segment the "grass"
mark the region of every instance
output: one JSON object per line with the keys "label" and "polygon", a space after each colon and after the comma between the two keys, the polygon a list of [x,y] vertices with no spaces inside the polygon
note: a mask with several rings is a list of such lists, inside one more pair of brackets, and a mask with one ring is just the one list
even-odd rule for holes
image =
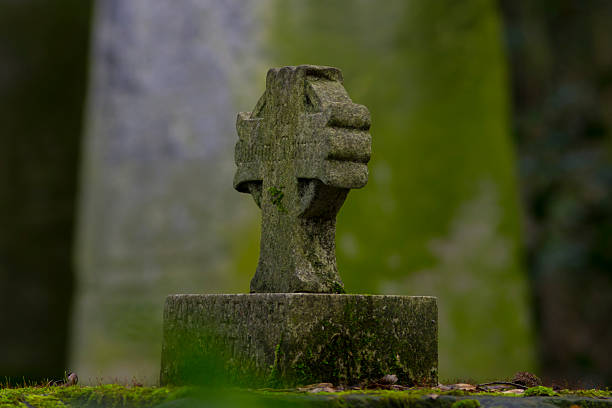
{"label": "grass", "polygon": [[0,408],[17,407],[31,407],[50,408],[70,406],[102,406],[111,408],[116,407],[149,407],[157,405],[165,401],[179,398],[184,390],[180,388],[156,387],[129,387],[113,384],[94,386],[77,386],[64,387],[56,386],[33,386],[14,388],[6,388],[0,389]]}

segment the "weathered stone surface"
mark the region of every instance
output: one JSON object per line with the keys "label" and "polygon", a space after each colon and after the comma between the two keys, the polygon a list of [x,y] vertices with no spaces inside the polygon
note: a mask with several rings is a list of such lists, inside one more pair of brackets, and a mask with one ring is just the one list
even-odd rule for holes
{"label": "weathered stone surface", "polygon": [[344,293],[343,284],[337,272],[335,249],[335,218],[350,189],[363,187],[367,182],[368,175],[367,164],[371,155],[370,114],[366,107],[353,103],[342,85],[342,74],[337,68],[306,65],[294,67],[273,68],[268,71],[265,92],[252,112],[239,114],[237,120],[238,141],[236,145],[235,158],[238,167],[234,180],[234,187],[241,192],[250,193],[262,211],[262,230],[260,256],[255,276],[251,282],[251,292],[293,292]]}
{"label": "weathered stone surface", "polygon": [[206,376],[219,375],[213,368],[221,366],[230,383],[247,384],[251,387],[264,385],[275,386],[321,382],[331,382],[335,384],[354,384],[365,379],[376,379],[388,374],[396,374],[401,384],[420,384],[437,385],[437,298],[366,295],[305,294],[269,294],[203,295],[174,295],[167,298],[165,306],[161,377],[161,384],[207,383]]}
{"label": "weathered stone surface", "polygon": [[[468,400],[477,400],[481,408],[508,408],[531,407],[549,408],[560,407],[573,407],[606,408],[612,406],[612,400],[607,400],[582,397],[513,397],[491,396],[452,396],[444,395],[437,397],[433,396],[416,396],[412,394],[403,392],[387,393],[376,394],[314,395],[287,394],[282,396],[268,395],[259,400],[262,406],[287,406],[345,408],[392,408],[400,407],[423,408],[463,408],[472,406]],[[177,408],[190,405],[176,404]]]}
{"label": "weathered stone surface", "polygon": [[217,395],[210,396],[201,392],[185,390],[181,398],[168,400],[154,407],[159,408],[190,408],[198,406],[263,407],[369,408],[398,408],[402,407],[419,408],[462,408],[473,406],[468,400],[477,400],[482,408],[555,407],[573,407],[605,408],[612,407],[612,399],[602,399],[573,396],[551,397],[510,397],[481,395],[457,396],[445,395],[435,396],[435,390],[405,391],[383,391],[379,393],[362,393],[358,392],[330,394],[318,394],[291,392],[243,392],[223,393],[221,397]]}

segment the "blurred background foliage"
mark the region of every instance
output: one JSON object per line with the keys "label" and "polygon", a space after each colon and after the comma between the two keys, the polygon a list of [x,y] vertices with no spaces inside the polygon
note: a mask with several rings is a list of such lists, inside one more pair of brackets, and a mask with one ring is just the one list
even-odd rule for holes
{"label": "blurred background foliage", "polygon": [[612,3],[604,1],[585,1],[557,1],[525,2],[505,1],[501,3],[506,26],[506,41],[512,75],[513,114],[513,133],[517,148],[526,229],[525,240],[527,268],[532,289],[538,333],[538,353],[543,371],[546,375],[586,383],[612,384],[612,355],[609,351],[612,340],[610,321],[612,314],[612,29]]}
{"label": "blurred background foliage", "polygon": [[23,1],[0,1],[0,328],[0,376],[37,378],[61,373],[68,357],[71,304],[73,296],[75,276],[72,252],[77,209],[76,200],[82,123],[86,85],[87,51],[90,26],[90,1],[65,0],[60,7],[50,1],[27,0]]}
{"label": "blurred background foliage", "polygon": [[478,378],[500,376],[521,369],[533,369],[526,287],[519,255],[519,214],[513,151],[509,137],[506,74],[499,18],[494,2],[474,0],[464,2],[420,2],[390,1],[384,5],[359,0],[348,7],[344,3],[280,1],[272,8],[272,23],[266,43],[273,65],[309,63],[342,67],[346,87],[353,100],[366,105],[372,113],[373,152],[369,184],[361,191],[352,191],[338,217],[338,265],[348,292],[432,295],[439,297],[440,345],[440,374],[445,379],[468,375]]}
{"label": "blurred background foliage", "polygon": [[[236,137],[232,128],[236,110],[251,110],[263,89],[266,67],[309,63],[341,67],[349,95],[372,111],[373,152],[368,186],[350,194],[338,218],[337,247],[339,269],[349,292],[440,296],[440,379],[509,377],[517,370],[532,370],[549,378],[599,386],[612,383],[610,315],[612,311],[612,164],[610,139],[612,66],[611,6],[604,1],[420,1],[267,1],[263,2],[190,0],[122,3],[114,0],[84,1],[0,0],[0,327],[7,328],[0,337],[0,376],[38,378],[61,375],[68,366],[87,377],[147,375],[154,381],[159,358],[163,294],[177,292],[246,291],[258,257],[259,214],[249,198],[231,191],[231,145]],[[193,106],[202,106],[201,115],[193,114]],[[179,226],[196,225],[195,231]]]}

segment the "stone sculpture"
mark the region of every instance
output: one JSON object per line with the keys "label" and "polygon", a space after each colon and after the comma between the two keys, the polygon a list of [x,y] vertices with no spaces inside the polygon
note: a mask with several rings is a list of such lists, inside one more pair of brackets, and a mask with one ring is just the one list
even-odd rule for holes
{"label": "stone sculpture", "polygon": [[335,253],[335,218],[350,189],[364,187],[368,177],[367,163],[371,155],[370,114],[366,107],[353,103],[342,85],[342,74],[338,69],[329,67],[301,66],[272,69],[268,72],[266,90],[252,113],[239,113],[237,121],[238,141],[235,152],[237,168],[233,186],[239,191],[251,194],[262,212],[262,231],[260,257],[256,274],[251,283],[251,292],[285,292],[344,293],[343,285],[337,271]]}
{"label": "stone sculpture", "polygon": [[402,384],[437,385],[437,303],[434,297],[346,295],[335,262],[335,218],[350,189],[364,187],[368,178],[367,163],[371,155],[370,116],[366,107],[352,103],[342,84],[341,72],[335,68],[305,65],[269,70],[265,92],[252,113],[239,113],[237,122],[238,140],[235,153],[237,168],[233,186],[240,192],[250,193],[262,211],[262,233],[260,259],[251,286],[251,294],[210,295],[171,295],[165,305],[161,384],[205,383],[214,375],[212,367],[223,367],[225,381],[250,386],[280,386],[326,382],[349,385],[393,373]]}

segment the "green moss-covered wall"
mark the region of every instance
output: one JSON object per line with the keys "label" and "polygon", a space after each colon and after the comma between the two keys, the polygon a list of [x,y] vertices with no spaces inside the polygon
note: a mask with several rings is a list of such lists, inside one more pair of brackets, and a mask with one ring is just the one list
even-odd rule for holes
{"label": "green moss-covered wall", "polygon": [[[508,135],[507,81],[496,2],[473,0],[465,2],[390,1],[383,4],[372,2],[272,1],[267,18],[266,48],[272,66],[315,64],[336,66],[342,69],[346,88],[354,101],[367,106],[372,114],[373,151],[368,185],[362,190],[351,192],[338,217],[337,247],[339,270],[349,293],[385,293],[440,296],[440,377],[490,378],[533,368],[532,341],[524,272],[521,263],[519,213],[513,148]],[[257,245],[244,244],[245,251],[238,262],[247,275],[253,273],[257,258]]]}

